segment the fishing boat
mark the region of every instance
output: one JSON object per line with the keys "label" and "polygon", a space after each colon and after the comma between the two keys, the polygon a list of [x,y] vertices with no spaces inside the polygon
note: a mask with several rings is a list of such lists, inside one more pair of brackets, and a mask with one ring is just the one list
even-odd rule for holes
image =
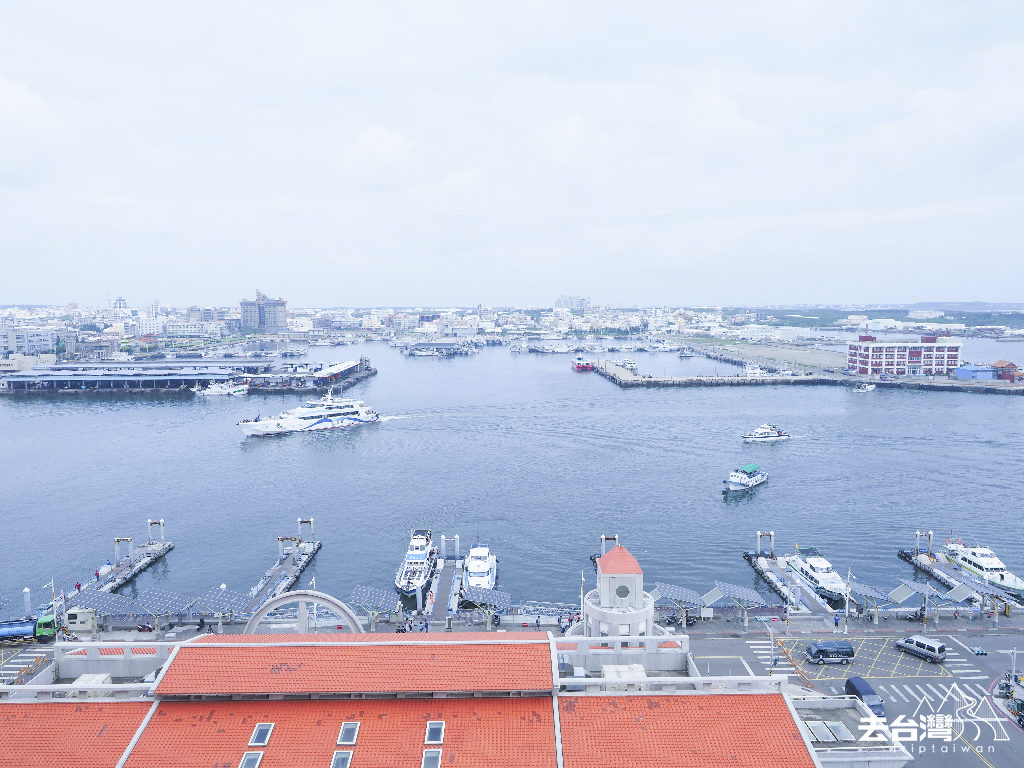
{"label": "fishing boat", "polygon": [[726,491],[744,491],[749,490],[765,482],[768,478],[768,474],[760,468],[759,464],[753,463],[748,463],[731,472],[727,480],[722,481],[726,484]]}
{"label": "fishing boat", "polygon": [[206,396],[240,396],[248,394],[248,384],[237,382],[218,382],[209,384],[206,388],[196,388],[193,390],[196,394]]}
{"label": "fishing boat", "polygon": [[876,385],[872,383],[861,383],[855,386],[855,391],[859,393],[864,393],[872,391],[876,388]]}

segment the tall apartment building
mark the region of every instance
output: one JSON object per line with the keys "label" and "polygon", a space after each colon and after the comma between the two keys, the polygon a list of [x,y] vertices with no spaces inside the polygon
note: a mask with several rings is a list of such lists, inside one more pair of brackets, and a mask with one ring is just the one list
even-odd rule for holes
{"label": "tall apartment building", "polygon": [[16,353],[27,355],[36,355],[42,353],[51,353],[55,352],[62,335],[57,329],[43,328],[35,328],[20,326],[7,326],[0,329],[0,356]]}
{"label": "tall apartment building", "polygon": [[861,374],[920,375],[944,375],[950,373],[960,365],[961,344],[945,337],[922,336],[920,342],[904,341],[879,341],[873,336],[861,335],[857,343],[849,343],[847,368]]}
{"label": "tall apartment building", "polygon": [[241,316],[241,326],[244,331],[279,332],[287,330],[287,303],[283,298],[273,299],[269,298],[258,290],[255,300],[240,300]]}

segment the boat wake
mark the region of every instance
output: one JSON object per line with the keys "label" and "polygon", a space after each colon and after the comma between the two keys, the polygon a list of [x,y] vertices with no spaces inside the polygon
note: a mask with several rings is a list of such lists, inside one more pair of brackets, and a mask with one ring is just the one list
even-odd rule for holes
{"label": "boat wake", "polygon": [[416,418],[420,418],[422,416],[418,416],[409,414],[402,415],[400,414],[398,415],[393,415],[381,416],[378,421],[381,422],[386,422],[396,420]]}

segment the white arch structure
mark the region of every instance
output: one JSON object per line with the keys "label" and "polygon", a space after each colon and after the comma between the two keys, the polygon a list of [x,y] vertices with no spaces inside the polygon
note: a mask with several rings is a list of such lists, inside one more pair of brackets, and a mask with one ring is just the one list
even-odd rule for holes
{"label": "white arch structure", "polygon": [[361,633],[366,632],[357,616],[349,606],[329,594],[310,590],[298,590],[285,593],[270,600],[259,609],[249,620],[244,629],[245,634],[253,634],[260,622],[266,618],[269,613],[284,605],[298,602],[297,625],[297,633],[302,634],[308,632],[309,605],[322,606],[336,613],[350,624],[352,633]]}

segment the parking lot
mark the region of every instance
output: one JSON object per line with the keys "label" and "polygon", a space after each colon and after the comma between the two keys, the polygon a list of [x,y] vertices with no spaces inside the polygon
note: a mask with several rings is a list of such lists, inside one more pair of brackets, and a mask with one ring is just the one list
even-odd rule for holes
{"label": "parking lot", "polygon": [[[952,678],[953,674],[942,664],[934,664],[899,650],[894,645],[898,637],[873,637],[859,638],[834,635],[824,635],[817,638],[783,638],[781,642],[799,663],[805,675],[811,680],[844,680],[851,676],[898,679],[913,678]],[[805,661],[804,650],[813,641],[834,641],[838,639],[848,640],[854,648],[855,657],[848,665],[836,664],[819,665]]]}

